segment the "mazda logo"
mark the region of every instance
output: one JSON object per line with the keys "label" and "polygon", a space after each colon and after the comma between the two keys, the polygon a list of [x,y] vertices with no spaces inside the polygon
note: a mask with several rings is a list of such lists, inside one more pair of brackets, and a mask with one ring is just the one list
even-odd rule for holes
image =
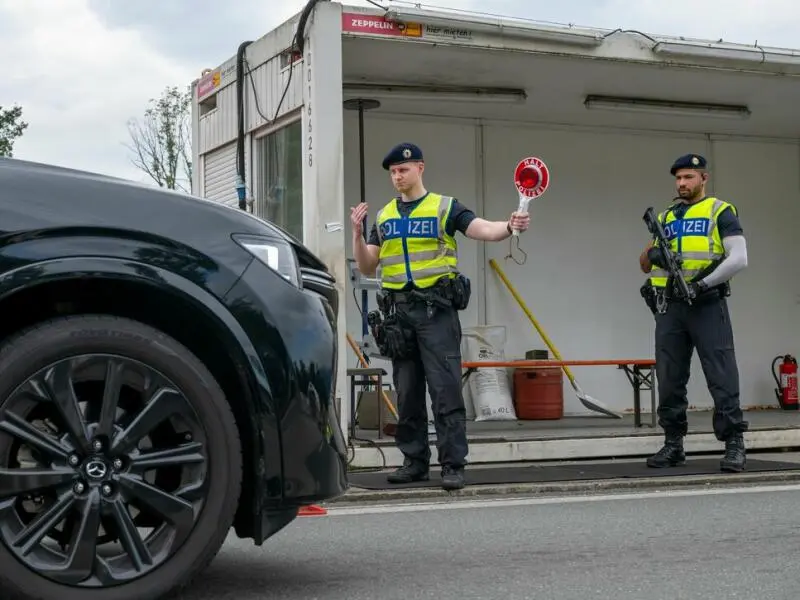
{"label": "mazda logo", "polygon": [[104,462],[97,460],[93,460],[86,465],[85,470],[88,476],[94,479],[100,479],[106,476],[108,469]]}

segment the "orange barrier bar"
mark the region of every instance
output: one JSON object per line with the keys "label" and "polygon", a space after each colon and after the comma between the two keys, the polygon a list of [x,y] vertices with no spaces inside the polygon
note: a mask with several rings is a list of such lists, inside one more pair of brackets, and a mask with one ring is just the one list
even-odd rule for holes
{"label": "orange barrier bar", "polygon": [[597,360],[556,360],[543,359],[539,360],[494,361],[462,362],[462,368],[471,369],[475,369],[485,367],[489,368],[514,367],[552,367],[575,366],[618,366],[627,365],[646,366],[650,367],[655,366],[655,359],[631,359],[627,360],[623,359]]}

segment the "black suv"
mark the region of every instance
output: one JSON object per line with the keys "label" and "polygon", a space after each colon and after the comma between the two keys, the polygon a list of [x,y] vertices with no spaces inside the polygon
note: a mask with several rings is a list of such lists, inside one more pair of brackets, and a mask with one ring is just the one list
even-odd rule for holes
{"label": "black suv", "polygon": [[230,531],[259,545],[297,517],[299,507],[339,496],[347,490],[347,454],[334,406],[337,356],[337,289],[324,264],[298,242],[274,226],[247,213],[195,197],[103,176],[10,159],[0,161],[0,598],[154,600],[188,583],[216,554]]}

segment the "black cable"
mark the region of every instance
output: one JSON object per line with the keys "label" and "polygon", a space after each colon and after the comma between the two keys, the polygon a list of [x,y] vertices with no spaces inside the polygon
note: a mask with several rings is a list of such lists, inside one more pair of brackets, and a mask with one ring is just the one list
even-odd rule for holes
{"label": "black cable", "polygon": [[[376,441],[364,438],[354,436],[349,438],[348,447],[348,457],[347,464],[350,466],[355,457],[355,447],[352,443],[352,441],[357,441],[372,446],[378,451],[381,456],[382,462],[382,466],[378,467],[362,468],[358,468],[358,472],[376,472],[388,469],[387,459],[382,449],[377,443]],[[349,452],[352,448],[352,457]]]}
{"label": "black cable", "polygon": [[[365,443],[373,447],[380,453],[382,460],[382,467],[368,468],[359,469],[359,472],[368,472],[386,470],[387,468],[387,459],[381,447],[373,440],[353,436],[349,440]],[[353,296],[354,302],[359,312],[363,316],[363,310],[359,303],[354,286],[351,290]],[[353,454],[352,458],[348,458],[348,465],[350,465],[355,456],[355,447],[349,442],[348,447],[353,449]],[[383,390],[376,388],[379,395]],[[356,407],[356,412],[358,409],[358,404]],[[381,423],[378,423],[378,427],[380,427]],[[350,419],[354,418],[353,414]],[[379,397],[376,401],[380,401]]]}
{"label": "black cable", "polygon": [[245,195],[239,199],[239,210],[246,210],[246,184],[245,167],[244,163],[245,157],[244,145],[245,139],[245,121],[244,123],[245,110],[243,82],[243,69],[246,49],[253,41],[244,41],[238,46],[236,57],[236,83],[237,105],[237,130],[236,153],[236,171],[238,176],[237,187],[237,194],[239,183],[245,186]]}
{"label": "black cable", "polygon": [[[291,84],[295,61],[294,56],[294,51],[296,47],[302,56],[304,46],[304,34],[306,25],[311,13],[318,2],[324,0],[309,0],[302,11],[289,53],[289,73],[283,92],[275,109],[274,116],[270,119],[261,111],[252,71],[246,56],[246,48],[254,42],[250,41],[242,42],[237,51],[237,98],[238,126],[236,156],[237,174],[246,191],[250,192],[251,197],[255,196],[252,190],[248,187],[244,173],[245,101],[242,86],[244,74],[244,65],[247,65],[246,75],[250,81],[257,113],[265,122],[264,126],[271,126],[277,119]],[[246,210],[246,200],[239,200],[239,209]]]}
{"label": "black cable", "polygon": [[[295,48],[302,55],[305,43],[305,28],[312,12],[318,2],[327,0],[309,0],[306,4],[300,16],[292,44],[289,49],[289,70],[287,80],[283,90],[282,94],[276,107],[272,118],[267,117],[261,110],[258,100],[258,96],[251,68],[242,48],[243,61],[247,66],[247,75],[250,80],[251,86],[253,93],[256,110],[260,117],[266,122],[266,126],[272,125],[277,119],[291,84],[295,64],[294,55]],[[243,112],[244,103],[242,98],[240,101],[240,112]],[[242,46],[250,45],[250,42],[245,42]]]}

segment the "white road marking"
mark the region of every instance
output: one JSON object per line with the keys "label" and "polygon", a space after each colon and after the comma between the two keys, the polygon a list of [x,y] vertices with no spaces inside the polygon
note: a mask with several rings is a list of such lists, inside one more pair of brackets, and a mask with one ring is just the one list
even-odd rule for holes
{"label": "white road marking", "polygon": [[328,516],[345,516],[413,512],[457,510],[542,505],[653,499],[658,498],[674,498],[700,496],[786,492],[800,492],[800,484],[731,488],[717,488],[686,490],[672,490],[660,492],[644,492],[581,496],[538,497],[476,500],[461,500],[361,506],[349,507],[328,507]]}

